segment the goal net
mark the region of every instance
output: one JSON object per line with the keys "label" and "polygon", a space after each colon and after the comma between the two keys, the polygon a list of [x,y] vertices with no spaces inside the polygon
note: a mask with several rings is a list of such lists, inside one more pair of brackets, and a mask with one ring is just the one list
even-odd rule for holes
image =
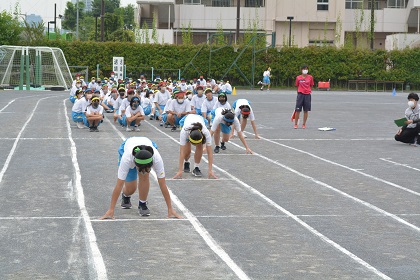
{"label": "goal net", "polygon": [[61,49],[57,48],[44,47],[12,46],[4,45],[0,47],[0,87],[10,89],[17,89],[24,90],[37,89],[66,90],[70,89],[72,84],[72,77],[64,55]]}

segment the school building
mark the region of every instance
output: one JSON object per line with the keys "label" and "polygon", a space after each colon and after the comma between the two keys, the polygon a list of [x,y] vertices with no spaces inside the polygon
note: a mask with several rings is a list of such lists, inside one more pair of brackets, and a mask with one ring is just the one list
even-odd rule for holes
{"label": "school building", "polygon": [[374,2],[374,49],[388,49],[418,46],[420,42],[419,32],[420,26],[420,0],[271,0],[137,0],[136,21],[141,29],[147,25],[150,29],[148,34],[152,34],[152,25],[157,33],[158,43],[182,44],[182,35],[191,32],[194,43],[208,42],[214,34],[221,30],[225,33],[231,34],[232,40],[236,40],[237,20],[237,13],[239,9],[239,32],[241,37],[244,33],[257,30],[259,34],[266,34],[267,45],[272,44],[278,47],[291,45],[301,47],[312,45],[343,45],[348,42],[356,46],[369,48],[371,39],[371,6]]}

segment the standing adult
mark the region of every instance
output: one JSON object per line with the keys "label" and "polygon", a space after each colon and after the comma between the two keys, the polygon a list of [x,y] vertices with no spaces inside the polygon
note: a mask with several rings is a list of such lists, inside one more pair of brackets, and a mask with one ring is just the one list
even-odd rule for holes
{"label": "standing adult", "polygon": [[301,68],[301,75],[297,76],[296,81],[297,95],[294,118],[295,123],[294,125],[294,129],[298,129],[298,123],[301,111],[303,110],[304,112],[302,127],[304,129],[306,128],[306,124],[308,117],[308,112],[311,111],[311,96],[312,88],[314,85],[314,81],[312,76],[308,74],[308,66],[304,64]]}

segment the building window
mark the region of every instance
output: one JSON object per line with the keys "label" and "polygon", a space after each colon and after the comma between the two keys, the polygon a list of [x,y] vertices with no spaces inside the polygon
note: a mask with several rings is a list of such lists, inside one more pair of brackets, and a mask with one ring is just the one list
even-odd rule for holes
{"label": "building window", "polygon": [[324,11],[328,11],[328,0],[317,0],[317,10],[320,11],[320,10]]}
{"label": "building window", "polygon": [[387,7],[390,8],[405,8],[405,0],[388,0],[387,3]]}
{"label": "building window", "polygon": [[212,6],[215,7],[231,7],[231,0],[212,0]]}
{"label": "building window", "polygon": [[[380,7],[379,3],[380,5],[379,1],[375,1],[375,5],[374,8],[375,10],[379,10],[379,5]],[[368,3],[368,10],[372,10],[371,9],[372,4],[370,0]]]}
{"label": "building window", "polygon": [[346,0],[345,4],[345,8],[348,9],[361,9],[363,6],[363,0]]}
{"label": "building window", "polygon": [[245,0],[245,7],[264,7],[265,5],[264,0]]}
{"label": "building window", "polygon": [[192,4],[197,5],[201,4],[201,0],[184,0],[184,4]]}

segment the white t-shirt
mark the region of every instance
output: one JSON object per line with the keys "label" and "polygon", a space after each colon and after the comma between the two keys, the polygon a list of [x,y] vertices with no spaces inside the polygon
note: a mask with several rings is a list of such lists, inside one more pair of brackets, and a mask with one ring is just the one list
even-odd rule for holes
{"label": "white t-shirt", "polygon": [[208,100],[206,97],[201,107],[201,112],[203,113],[207,113],[207,112],[212,110],[215,104],[218,100],[213,95],[212,100]]}
{"label": "white t-shirt", "polygon": [[213,108],[214,110],[218,108],[226,109],[231,110],[231,106],[229,102],[227,101],[226,100],[225,104],[222,104],[218,101],[217,101],[214,106]]}
{"label": "white t-shirt", "polygon": [[152,107],[152,103],[150,99],[143,96],[142,98],[141,96],[141,104],[142,108],[148,108],[146,107],[150,106]]}
{"label": "white t-shirt", "polygon": [[167,111],[173,111],[177,113],[188,112],[192,111],[191,110],[191,106],[189,101],[184,99],[184,102],[181,104],[178,103],[177,99],[173,99],[169,104],[167,109],[169,110]]}
{"label": "white t-shirt", "polygon": [[128,98],[124,98],[121,103],[119,107],[119,113],[122,117],[123,113],[122,111],[125,111],[128,106],[129,108],[130,104],[130,100],[129,102]]}
{"label": "white t-shirt", "polygon": [[100,114],[101,115],[103,114],[104,108],[100,105],[99,104],[97,108],[95,108],[91,105],[89,105],[88,107],[87,105],[86,112],[88,114],[94,114],[96,112]]}
{"label": "white t-shirt", "polygon": [[263,77],[267,77],[265,76],[270,77],[270,71],[267,70],[263,72]]}
{"label": "white t-shirt", "polygon": [[86,108],[87,107],[89,103],[86,99],[85,97],[79,98],[81,99],[76,100],[72,108],[72,111],[78,113],[85,112]]}
{"label": "white t-shirt", "polygon": [[194,94],[191,100],[191,106],[196,109],[200,109],[201,110],[202,105],[204,101],[205,98],[206,100],[206,98],[203,94],[201,97],[196,94],[195,96]]}
{"label": "white t-shirt", "polygon": [[165,105],[167,102],[171,97],[170,93],[166,89],[165,93],[160,92],[156,93],[154,100],[154,102],[158,103],[159,106]]}
{"label": "white t-shirt", "polygon": [[126,117],[130,117],[134,115],[138,112],[140,112],[140,114],[144,116],[145,115],[142,107],[140,106],[138,106],[134,111],[131,106],[128,106],[125,111],[125,115]]}
{"label": "white t-shirt", "polygon": [[[223,110],[222,108],[219,108],[215,110],[215,118],[213,119],[213,123],[211,127],[211,131],[215,132],[217,128],[220,124],[225,122],[223,119],[223,115],[221,114]],[[240,123],[238,119],[235,114],[233,125],[235,130],[237,131],[241,131],[241,128]]]}
{"label": "white t-shirt", "polygon": [[126,140],[124,147],[124,152],[121,158],[120,163],[118,170],[118,179],[122,180],[126,180],[127,175],[129,170],[136,167],[134,160],[134,156],[132,155],[132,151],[135,146],[142,145],[146,145],[152,147],[154,152],[153,157],[153,163],[152,167],[156,174],[158,178],[165,178],[165,174],[163,161],[157,149],[153,145],[152,141],[145,137],[131,137]]}
{"label": "white t-shirt", "polygon": [[250,109],[250,114],[248,118],[251,121],[255,121],[255,118],[252,107],[251,106],[249,103],[249,101],[245,99],[239,99],[236,101],[236,105],[235,112],[234,112],[236,117],[240,117],[241,115],[241,109],[239,107],[243,105],[248,105]]}
{"label": "white t-shirt", "polygon": [[191,124],[197,123],[197,122],[202,124],[202,132],[204,136],[206,139],[206,143],[207,147],[212,145],[211,140],[211,135],[205,124],[203,117],[199,115],[193,114],[188,114],[184,120],[184,124],[180,133],[180,144],[181,146],[185,146],[189,138],[189,133],[190,133],[189,129],[194,125]]}

